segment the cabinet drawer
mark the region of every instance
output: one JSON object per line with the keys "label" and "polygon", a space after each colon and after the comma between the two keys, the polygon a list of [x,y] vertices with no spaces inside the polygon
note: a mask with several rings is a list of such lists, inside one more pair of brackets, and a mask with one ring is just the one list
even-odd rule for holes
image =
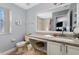
{"label": "cabinet drawer", "polygon": [[74,49],[78,51],[79,51],[79,47],[77,47],[68,45],[66,46],[70,49]]}
{"label": "cabinet drawer", "polygon": [[71,46],[67,45],[67,52],[68,50],[67,54],[70,55],[79,55],[79,47]]}
{"label": "cabinet drawer", "polygon": [[47,54],[50,55],[62,55],[62,49],[61,44],[53,42],[48,42],[47,45]]}

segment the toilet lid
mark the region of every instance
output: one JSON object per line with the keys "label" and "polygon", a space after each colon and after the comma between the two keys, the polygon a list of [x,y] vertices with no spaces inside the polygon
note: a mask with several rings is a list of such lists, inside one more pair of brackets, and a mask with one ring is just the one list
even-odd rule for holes
{"label": "toilet lid", "polygon": [[25,45],[25,41],[20,42],[16,43],[16,46],[19,47],[24,46]]}

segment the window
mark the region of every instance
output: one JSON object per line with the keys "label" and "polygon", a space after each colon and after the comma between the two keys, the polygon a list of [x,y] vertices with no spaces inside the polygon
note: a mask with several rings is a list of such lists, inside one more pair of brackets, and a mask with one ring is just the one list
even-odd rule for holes
{"label": "window", "polygon": [[5,8],[1,8],[0,6],[0,33],[9,33],[10,31],[10,10]]}
{"label": "window", "polygon": [[0,10],[0,32],[2,32],[3,26],[4,15],[4,11],[1,7]]}

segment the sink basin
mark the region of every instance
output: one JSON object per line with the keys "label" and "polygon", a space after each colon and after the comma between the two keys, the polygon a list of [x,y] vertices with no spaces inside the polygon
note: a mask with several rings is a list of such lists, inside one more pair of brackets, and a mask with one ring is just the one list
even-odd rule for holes
{"label": "sink basin", "polygon": [[62,41],[69,42],[74,42],[74,40],[62,38],[63,39],[59,39]]}
{"label": "sink basin", "polygon": [[[59,36],[54,38],[55,39],[58,41],[65,42],[74,42],[74,39],[73,39],[69,37],[63,37]],[[56,39],[56,38],[57,38],[58,39]]]}
{"label": "sink basin", "polygon": [[49,38],[54,38],[54,40],[64,42],[74,43],[75,42],[79,42],[79,39],[78,41],[71,37],[67,37],[59,36],[55,37],[51,35],[44,35],[44,37]]}
{"label": "sink basin", "polygon": [[[63,42],[74,42],[74,40],[69,38],[65,38],[65,37],[57,37],[55,38],[54,36],[51,35],[44,35],[45,37],[50,38],[52,37],[55,38],[57,41],[63,41]],[[57,39],[56,38],[57,38]]]}
{"label": "sink basin", "polygon": [[54,37],[51,35],[43,35],[46,37]]}

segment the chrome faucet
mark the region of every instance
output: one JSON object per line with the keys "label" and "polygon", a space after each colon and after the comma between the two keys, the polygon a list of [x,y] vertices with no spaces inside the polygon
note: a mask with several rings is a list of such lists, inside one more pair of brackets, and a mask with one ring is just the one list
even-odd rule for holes
{"label": "chrome faucet", "polygon": [[64,36],[64,31],[66,31],[66,28],[64,26],[62,29],[62,36]]}
{"label": "chrome faucet", "polygon": [[64,29],[62,27],[62,37],[63,35]]}

